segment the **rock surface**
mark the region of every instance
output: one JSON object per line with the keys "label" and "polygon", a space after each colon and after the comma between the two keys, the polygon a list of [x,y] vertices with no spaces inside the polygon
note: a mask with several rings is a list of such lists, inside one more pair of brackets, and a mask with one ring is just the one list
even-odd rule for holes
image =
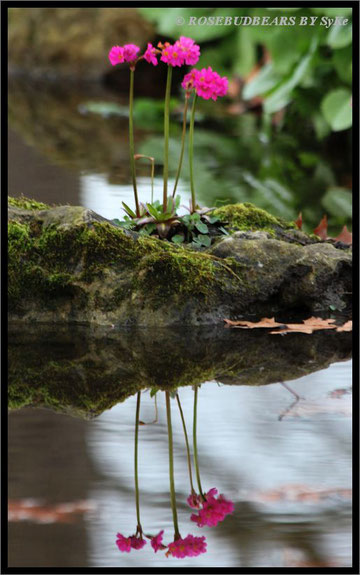
{"label": "rock surface", "polygon": [[315,240],[295,230],[292,226],[249,204],[239,204],[222,208],[216,212],[228,223],[231,235],[219,241],[206,251],[200,251],[123,230],[86,208],[70,206],[49,207],[26,200],[13,200],[9,204],[9,314],[11,320],[31,322],[80,323],[150,326],[221,324],[224,318],[271,316],[281,313],[283,317],[297,311],[307,315],[331,309],[345,310],[349,304],[352,290],[351,250]]}

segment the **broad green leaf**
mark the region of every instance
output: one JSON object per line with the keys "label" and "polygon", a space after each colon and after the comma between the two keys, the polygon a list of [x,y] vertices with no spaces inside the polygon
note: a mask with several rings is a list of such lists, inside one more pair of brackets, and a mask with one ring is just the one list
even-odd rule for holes
{"label": "broad green leaf", "polygon": [[264,111],[267,113],[273,113],[281,109],[291,101],[293,89],[302,81],[308,71],[312,59],[318,43],[318,38],[314,36],[308,52],[300,61],[288,78],[266,98],[264,105]]}
{"label": "broad green leaf", "polygon": [[332,26],[329,31],[327,38],[327,43],[330,47],[335,48],[342,48],[347,46],[352,43],[352,25],[350,21],[347,25],[342,25]]}
{"label": "broad green leaf", "polygon": [[344,188],[330,188],[322,199],[322,203],[323,207],[327,210],[330,215],[334,216],[350,218],[352,217],[352,193],[348,189]]}
{"label": "broad green leaf", "polygon": [[175,234],[177,235],[172,236],[171,241],[176,244],[180,244],[184,242],[184,236],[179,234]]}
{"label": "broad green leaf", "polygon": [[200,221],[197,221],[195,225],[196,229],[202,234],[207,234],[209,230],[208,231],[208,226],[204,223]]}
{"label": "broad green leaf", "polygon": [[256,64],[256,44],[248,28],[240,26],[237,30],[237,38],[235,46],[236,48],[236,58],[234,58],[234,62],[233,69],[234,73],[244,76],[248,75]]}
{"label": "broad green leaf", "polygon": [[255,78],[245,85],[242,95],[245,100],[249,100],[256,96],[263,94],[274,88],[281,80],[281,76],[274,72],[273,65],[270,63],[262,67],[258,75],[254,77]]}
{"label": "broad green leaf", "polygon": [[311,7],[310,9],[313,13],[321,15],[330,16],[328,17],[345,16],[351,16],[352,12],[352,8],[350,7],[333,7],[335,8],[323,6],[325,7]]}
{"label": "broad green leaf", "polygon": [[328,136],[331,131],[331,129],[329,125],[326,121],[322,114],[318,113],[314,115],[313,120],[315,130],[317,138],[320,140]]}
{"label": "broad green leaf", "polygon": [[331,127],[333,131],[339,131],[347,129],[352,126],[352,117],[351,92],[347,89],[343,88],[339,88],[328,93],[321,102],[321,109],[325,119]]}
{"label": "broad green leaf", "polygon": [[352,48],[350,45],[344,48],[335,50],[334,51],[332,59],[336,71],[340,79],[349,84],[353,83],[352,82]]}
{"label": "broad green leaf", "polygon": [[206,247],[209,247],[211,244],[211,239],[209,236],[201,234],[199,234],[196,239],[197,239],[197,242]]}
{"label": "broad green leaf", "polygon": [[106,118],[110,116],[115,115],[122,117],[128,117],[129,113],[128,106],[123,106],[118,104],[114,102],[98,101],[90,101],[82,103],[78,107],[79,113],[85,114],[89,113],[98,114]]}

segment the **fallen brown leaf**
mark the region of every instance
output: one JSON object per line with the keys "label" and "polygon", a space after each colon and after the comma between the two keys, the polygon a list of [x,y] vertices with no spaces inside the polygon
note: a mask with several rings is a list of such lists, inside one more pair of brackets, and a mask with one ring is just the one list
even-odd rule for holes
{"label": "fallen brown leaf", "polygon": [[348,230],[346,225],[345,225],[342,230],[340,234],[335,238],[335,240],[340,241],[345,244],[352,245],[352,233]]}
{"label": "fallen brown leaf", "polygon": [[318,226],[312,231],[323,240],[324,240],[328,239],[327,232],[328,223],[326,214],[324,215]]}

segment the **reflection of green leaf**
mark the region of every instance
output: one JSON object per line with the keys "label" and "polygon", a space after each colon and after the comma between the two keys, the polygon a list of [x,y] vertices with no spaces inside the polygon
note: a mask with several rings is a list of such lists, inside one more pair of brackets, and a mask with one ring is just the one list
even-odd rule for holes
{"label": "reflection of green leaf", "polygon": [[352,214],[352,193],[348,189],[344,188],[330,188],[322,199],[322,204],[325,209],[333,216],[344,217],[351,218]]}
{"label": "reflection of green leaf", "polygon": [[332,26],[329,31],[327,38],[327,43],[330,47],[335,48],[342,48],[348,46],[352,41],[352,26],[350,21],[347,25],[342,25]]}
{"label": "reflection of green leaf", "polygon": [[254,97],[267,92],[272,89],[278,84],[281,79],[281,75],[274,73],[273,65],[270,63],[262,67],[262,68],[257,76],[247,84],[245,85],[242,96],[246,100],[252,99]]}
{"label": "reflection of green leaf", "polygon": [[351,127],[352,123],[351,93],[348,89],[340,88],[329,92],[322,101],[321,104],[321,109],[324,117],[334,131],[340,131]]}

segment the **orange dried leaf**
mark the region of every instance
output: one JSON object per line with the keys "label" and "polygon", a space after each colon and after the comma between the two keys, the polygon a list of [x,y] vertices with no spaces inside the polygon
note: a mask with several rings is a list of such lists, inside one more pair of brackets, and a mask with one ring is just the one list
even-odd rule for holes
{"label": "orange dried leaf", "polygon": [[328,224],[327,217],[328,216],[324,215],[318,226],[312,231],[323,240],[326,240],[328,236],[327,235],[327,230]]}
{"label": "orange dried leaf", "polygon": [[303,221],[302,216],[302,212],[300,212],[298,216],[297,220],[295,220],[295,224],[299,230],[302,230],[302,225]]}
{"label": "orange dried leaf", "polygon": [[348,230],[346,225],[345,225],[342,230],[340,234],[335,238],[335,240],[340,241],[345,244],[352,245],[352,233]]}

